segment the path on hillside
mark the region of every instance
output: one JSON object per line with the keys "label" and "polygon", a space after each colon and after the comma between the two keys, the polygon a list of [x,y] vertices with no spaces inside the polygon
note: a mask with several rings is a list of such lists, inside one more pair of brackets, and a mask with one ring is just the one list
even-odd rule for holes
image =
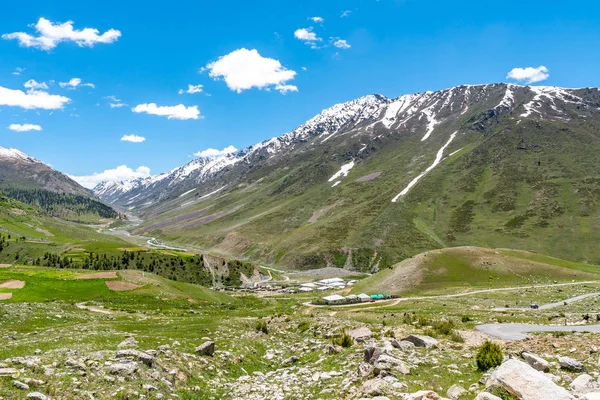
{"label": "path on hillside", "polygon": [[[358,309],[366,309],[368,310],[395,306],[404,301],[424,300],[450,298],[463,297],[478,294],[528,289],[532,289],[556,287],[571,286],[589,284],[599,284],[600,281],[583,281],[581,282],[576,282],[555,284],[523,286],[478,290],[469,292],[445,295],[422,296],[414,297],[409,297],[394,299],[378,301],[378,303],[387,303],[380,305],[372,306],[373,303],[367,303],[340,305],[335,306],[325,305],[315,305],[308,302],[303,304],[308,307],[318,308],[321,307],[333,307],[337,308],[342,307],[361,307]],[[569,299],[571,302],[595,295],[599,295],[600,293],[593,293]],[[565,301],[558,303],[554,303],[546,305],[547,308],[555,304],[561,305]],[[370,307],[362,307],[362,306],[372,305]],[[502,311],[506,311],[506,309],[501,309]],[[497,310],[499,309],[493,309],[492,311]]]}
{"label": "path on hillside", "polygon": [[87,302],[81,302],[76,304],[76,308],[86,310],[93,312],[109,315],[112,315],[113,313],[112,311],[104,309],[104,308],[92,306],[87,306]]}
{"label": "path on hillside", "polygon": [[554,332],[600,332],[600,325],[565,325],[567,326],[549,325],[523,324],[512,323],[505,323],[501,324],[488,324],[476,326],[476,329],[481,332],[490,336],[505,340],[523,340],[528,338],[527,333]]}

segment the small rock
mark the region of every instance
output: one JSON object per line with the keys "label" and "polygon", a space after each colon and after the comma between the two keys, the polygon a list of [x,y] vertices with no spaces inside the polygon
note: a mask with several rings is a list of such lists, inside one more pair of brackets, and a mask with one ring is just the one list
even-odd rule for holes
{"label": "small rock", "polygon": [[28,390],[29,388],[30,387],[26,384],[22,382],[18,381],[13,381],[13,386],[16,388],[23,390]]}
{"label": "small rock", "polygon": [[19,371],[17,369],[13,368],[0,368],[0,377],[14,377],[19,375]]}
{"label": "small rock", "polygon": [[362,342],[370,339],[374,336],[372,332],[369,328],[365,327],[360,327],[349,332],[348,334],[355,340],[359,342]]}
{"label": "small rock", "polygon": [[374,364],[381,355],[382,351],[378,348],[374,346],[369,346],[365,348],[364,353],[364,361],[371,364]]}
{"label": "small rock", "polygon": [[126,350],[119,350],[116,354],[116,358],[125,358],[130,357],[134,358],[150,367],[152,367],[155,358],[149,354],[138,350],[132,349],[128,349]]}
{"label": "small rock", "polygon": [[215,349],[215,343],[211,341],[208,341],[201,345],[196,348],[195,351],[198,355],[204,355],[213,356]]}
{"label": "small rock", "polygon": [[42,400],[49,400],[49,398],[45,395],[39,392],[32,392],[27,395],[27,398],[31,399]]}
{"label": "small rock", "polygon": [[125,363],[116,363],[111,365],[110,368],[110,373],[114,375],[124,376],[128,376],[134,374],[138,369],[138,364],[135,362],[129,362]]}
{"label": "small rock", "polygon": [[584,369],[584,367],[582,363],[573,359],[569,357],[561,357],[558,359],[560,367],[562,368],[571,371],[580,371]]}
{"label": "small rock", "polygon": [[399,340],[393,340],[391,343],[394,348],[400,349],[404,351],[408,351],[415,348],[416,347],[414,343],[409,341],[403,340],[397,341]]}
{"label": "small rock", "polygon": [[412,343],[417,347],[431,348],[435,348],[438,347],[438,341],[435,339],[429,336],[421,335],[411,335],[406,338],[402,340],[410,342]]}
{"label": "small rock", "polygon": [[455,384],[450,387],[446,393],[449,398],[453,400],[459,400],[462,396],[466,394],[467,392],[463,387]]}
{"label": "small rock", "polygon": [[535,354],[527,352],[523,352],[522,355],[523,359],[532,367],[537,370],[543,372],[548,372],[550,368],[549,362]]}
{"label": "small rock", "polygon": [[138,343],[133,337],[128,337],[127,339],[122,342],[118,345],[118,348],[122,349],[125,348],[133,348],[137,347]]}
{"label": "small rock", "polygon": [[502,399],[496,396],[486,392],[481,392],[483,393],[478,394],[476,398],[473,400],[502,400]]}
{"label": "small rock", "polygon": [[292,356],[282,362],[283,365],[290,365],[295,363],[299,361],[299,358],[296,356]]}

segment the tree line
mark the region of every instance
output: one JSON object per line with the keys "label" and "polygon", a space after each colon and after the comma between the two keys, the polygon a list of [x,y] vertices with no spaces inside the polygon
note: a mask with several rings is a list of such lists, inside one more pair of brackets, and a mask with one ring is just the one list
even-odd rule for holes
{"label": "tree line", "polygon": [[91,214],[104,218],[116,219],[122,217],[119,213],[109,206],[91,198],[82,195],[57,193],[41,189],[28,189],[5,187],[1,191],[8,197],[21,202],[27,204],[37,207],[47,214],[51,216],[67,219]]}

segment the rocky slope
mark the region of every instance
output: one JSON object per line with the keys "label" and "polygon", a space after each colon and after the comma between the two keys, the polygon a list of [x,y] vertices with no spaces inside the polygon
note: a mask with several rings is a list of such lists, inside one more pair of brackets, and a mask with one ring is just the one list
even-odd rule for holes
{"label": "rocky slope", "polygon": [[57,171],[48,165],[16,149],[11,149],[0,147],[0,188],[3,186],[9,186],[15,188],[38,189],[43,189],[58,193],[83,195],[89,197],[90,193],[84,188],[64,174]]}
{"label": "rocky slope", "polygon": [[[228,253],[278,264],[310,267],[332,265],[352,269],[375,270],[424,250],[458,244],[512,247],[542,251],[562,257],[599,262],[600,254],[589,239],[600,238],[600,230],[589,218],[600,210],[596,199],[600,189],[598,174],[600,142],[600,92],[596,89],[571,89],[492,84],[461,86],[440,91],[406,95],[391,99],[375,94],[329,108],[295,130],[246,149],[214,159],[202,158],[174,170],[142,181],[101,184],[95,191],[98,196],[140,214],[147,222],[140,230]],[[566,246],[559,240],[568,234],[578,245]]]}

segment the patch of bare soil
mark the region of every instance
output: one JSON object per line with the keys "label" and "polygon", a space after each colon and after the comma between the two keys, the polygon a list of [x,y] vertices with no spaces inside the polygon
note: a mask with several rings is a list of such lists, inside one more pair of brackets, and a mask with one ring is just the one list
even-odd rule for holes
{"label": "patch of bare soil", "polygon": [[313,215],[309,218],[308,223],[316,223],[320,217],[327,213],[327,212],[333,208],[342,204],[343,202],[338,200],[336,203],[332,204],[314,212],[313,211]]}
{"label": "patch of bare soil", "polygon": [[374,180],[382,174],[382,172],[377,172],[370,174],[357,179],[356,182],[365,182]]}
{"label": "patch of bare soil", "polygon": [[140,286],[126,282],[118,281],[107,281],[105,282],[108,288],[113,291],[127,291],[136,289],[140,287]]}
{"label": "patch of bare soil", "polygon": [[0,301],[3,300],[7,300],[11,298],[12,298],[12,293],[0,293]]}
{"label": "patch of bare soil", "polygon": [[118,278],[117,272],[115,271],[107,271],[105,272],[92,273],[86,274],[78,275],[74,278],[80,280],[97,279],[113,279]]}
{"label": "patch of bare soil", "polygon": [[10,211],[15,214],[18,215],[23,216],[21,215],[26,215],[26,212],[23,210],[16,208],[12,208]]}
{"label": "patch of bare soil", "polygon": [[10,264],[0,264],[0,268],[9,268],[13,266]]}
{"label": "patch of bare soil", "polygon": [[0,288],[7,289],[21,289],[25,286],[25,282],[24,281],[16,280],[10,280],[0,284]]}

